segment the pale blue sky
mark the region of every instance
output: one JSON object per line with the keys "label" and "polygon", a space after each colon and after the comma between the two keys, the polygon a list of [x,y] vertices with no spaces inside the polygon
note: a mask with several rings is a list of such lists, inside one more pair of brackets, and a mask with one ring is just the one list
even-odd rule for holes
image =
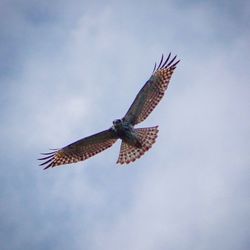
{"label": "pale blue sky", "polygon": [[[1,168],[0,181],[0,240],[2,249],[105,250],[115,249],[146,250],[208,250],[219,249],[226,250],[249,250],[249,235],[250,199],[249,195],[250,133],[249,111],[250,107],[249,70],[250,53],[249,10],[249,1],[238,1],[234,4],[227,1],[121,1],[92,2],[76,1],[8,1],[0,2],[0,100],[1,130],[0,159]],[[151,74],[155,61],[159,61],[161,54],[176,53],[181,61],[176,69],[165,97],[147,120],[143,123],[142,127],[159,125],[159,137],[152,149],[136,162],[121,168],[116,165],[120,143],[116,143],[112,148],[86,161],[73,165],[43,171],[38,165],[39,152],[63,146],[83,137],[110,127],[113,120],[124,115],[139,90]]]}

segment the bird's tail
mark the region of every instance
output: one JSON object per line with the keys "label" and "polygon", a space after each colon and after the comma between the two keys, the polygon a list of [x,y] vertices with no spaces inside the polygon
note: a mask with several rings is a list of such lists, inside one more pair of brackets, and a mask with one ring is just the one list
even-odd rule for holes
{"label": "bird's tail", "polygon": [[156,127],[140,128],[135,129],[136,134],[142,146],[140,148],[132,146],[123,141],[122,140],[119,156],[117,163],[123,164],[125,163],[127,164],[136,160],[140,158],[144,153],[150,149],[155,142],[157,137],[158,131],[158,126],[154,126]]}

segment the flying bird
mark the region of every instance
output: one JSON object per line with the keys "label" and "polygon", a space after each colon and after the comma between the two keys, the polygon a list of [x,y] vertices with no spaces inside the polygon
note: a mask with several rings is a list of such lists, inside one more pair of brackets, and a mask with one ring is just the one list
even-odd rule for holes
{"label": "flying bird", "polygon": [[139,92],[125,115],[122,119],[117,119],[113,121],[113,126],[106,130],[84,138],[77,141],[62,148],[48,153],[41,153],[45,156],[38,160],[44,161],[39,165],[44,166],[44,169],[61,165],[73,163],[85,160],[99,153],[112,146],[118,139],[122,140],[120,148],[120,151],[117,163],[122,164],[127,164],[138,159],[147,151],[152,147],[156,140],[158,132],[158,126],[143,128],[135,128],[134,126],[145,120],[154,109],[162,98],[167,88],[173,73],[180,60],[176,61],[176,55],[171,59],[171,52],[165,60],[163,54],[158,65],[155,63],[152,75]]}

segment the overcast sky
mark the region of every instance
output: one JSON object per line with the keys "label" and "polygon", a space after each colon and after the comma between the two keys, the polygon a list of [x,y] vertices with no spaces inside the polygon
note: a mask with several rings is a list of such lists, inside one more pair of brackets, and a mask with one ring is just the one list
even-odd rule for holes
{"label": "overcast sky", "polygon": [[[157,1],[102,1],[58,0],[33,1],[1,0],[0,5],[0,137],[0,241],[1,249],[106,250],[115,249],[128,250],[236,250],[246,250],[250,248],[250,198],[249,194],[250,168],[250,91],[249,84],[250,40],[249,1]],[[45,152],[50,148],[59,148],[81,138],[108,128],[112,125],[112,121],[123,116],[139,90],[151,74],[155,61],[159,61],[162,53],[167,54],[171,52],[181,60],[176,69],[165,97],[147,120],[143,122],[142,127],[159,125],[160,132],[156,144],[140,159],[125,167],[115,165],[119,152],[120,142],[116,143],[112,148],[84,162],[43,171],[36,160],[41,152]]]}

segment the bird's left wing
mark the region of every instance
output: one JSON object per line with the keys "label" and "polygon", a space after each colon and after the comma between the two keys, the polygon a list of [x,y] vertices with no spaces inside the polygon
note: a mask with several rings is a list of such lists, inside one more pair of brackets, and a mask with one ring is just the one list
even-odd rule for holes
{"label": "bird's left wing", "polygon": [[44,169],[61,165],[73,163],[84,160],[95,155],[100,152],[110,147],[115,143],[118,138],[112,129],[108,129],[99,133],[86,137],[75,142],[58,150],[48,153],[44,153],[45,157],[38,159],[44,161],[44,162],[39,165],[44,165],[45,167]]}
{"label": "bird's left wing", "polygon": [[139,92],[136,97],[123,119],[130,123],[134,125],[139,123],[146,119],[156,106],[162,98],[167,88],[175,68],[179,61],[175,62],[176,56],[170,60],[171,52],[163,63],[163,54],[160,62],[157,68],[156,63],[152,75]]}

